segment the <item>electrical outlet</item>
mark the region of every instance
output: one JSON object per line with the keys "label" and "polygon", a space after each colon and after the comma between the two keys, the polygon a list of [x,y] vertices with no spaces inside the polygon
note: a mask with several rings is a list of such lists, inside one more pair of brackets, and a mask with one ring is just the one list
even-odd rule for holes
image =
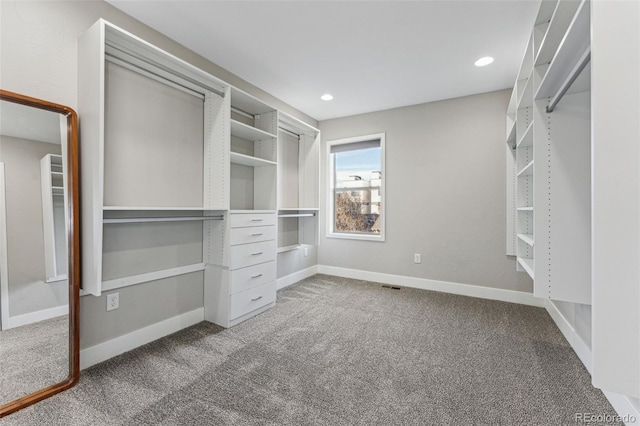
{"label": "electrical outlet", "polygon": [[418,253],[414,254],[414,263],[419,264],[421,263],[421,254],[416,254]]}
{"label": "electrical outlet", "polygon": [[304,257],[307,257],[309,253],[308,252],[308,247],[304,247],[303,251]]}
{"label": "electrical outlet", "polygon": [[119,293],[115,293],[107,294],[106,299],[107,303],[106,310],[108,311],[115,310],[119,308]]}

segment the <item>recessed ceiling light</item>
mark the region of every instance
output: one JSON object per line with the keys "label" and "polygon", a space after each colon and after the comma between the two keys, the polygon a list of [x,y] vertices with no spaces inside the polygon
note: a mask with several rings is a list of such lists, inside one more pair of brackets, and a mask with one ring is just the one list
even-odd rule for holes
{"label": "recessed ceiling light", "polygon": [[327,93],[327,94],[322,95],[321,98],[324,101],[328,101],[333,100],[333,96],[332,95]]}
{"label": "recessed ceiling light", "polygon": [[494,58],[492,57],[486,56],[488,57],[483,57],[475,61],[474,65],[478,67],[482,67],[490,64],[494,62]]}

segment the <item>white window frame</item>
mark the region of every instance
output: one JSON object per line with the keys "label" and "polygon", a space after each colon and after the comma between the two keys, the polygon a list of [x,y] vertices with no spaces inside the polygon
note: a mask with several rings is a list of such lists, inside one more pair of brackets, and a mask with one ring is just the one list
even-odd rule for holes
{"label": "white window frame", "polygon": [[[326,154],[327,174],[327,201],[328,211],[326,238],[334,238],[356,240],[385,242],[386,200],[386,192],[385,185],[386,181],[385,158],[385,139],[386,133],[371,134],[328,141]],[[334,178],[335,174],[334,166],[331,156],[331,146],[361,142],[370,141],[372,140],[380,140],[381,156],[381,164],[382,180],[380,189],[381,193],[381,222],[380,220],[381,232],[378,234],[358,234],[335,232],[334,229],[335,215],[334,196],[335,182]]]}

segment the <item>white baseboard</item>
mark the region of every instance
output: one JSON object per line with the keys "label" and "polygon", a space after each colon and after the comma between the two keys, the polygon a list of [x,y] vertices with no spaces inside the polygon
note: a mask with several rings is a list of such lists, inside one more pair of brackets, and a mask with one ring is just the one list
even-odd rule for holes
{"label": "white baseboard", "polygon": [[387,284],[393,284],[408,287],[454,294],[479,298],[502,301],[538,307],[545,307],[545,300],[534,297],[531,293],[472,285],[404,276],[373,272],[337,267],[322,265],[318,265],[318,273],[382,283]]}
{"label": "white baseboard", "polygon": [[204,320],[204,307],[196,309],[156,323],[91,347],[80,350],[80,368],[85,369],[91,366],[99,363],[153,341],[198,323]]}
{"label": "white baseboard", "polygon": [[69,310],[68,305],[64,305],[56,307],[25,314],[9,317],[7,327],[4,329],[8,329],[30,324],[54,318],[68,314]]}
{"label": "white baseboard", "polygon": [[638,406],[631,401],[629,397],[619,394],[603,390],[605,396],[611,404],[614,409],[618,414],[626,425],[632,425],[636,426],[640,424],[640,410]]}
{"label": "white baseboard", "polygon": [[279,290],[283,288],[287,287],[300,281],[304,279],[312,276],[318,273],[318,264],[313,266],[296,272],[276,280],[277,288]]}
{"label": "white baseboard", "polygon": [[[583,364],[591,375],[592,369],[592,354],[590,346],[585,343],[579,336],[575,329],[562,313],[558,309],[556,305],[550,300],[546,300],[546,308],[549,314]],[[601,389],[603,393],[619,416],[624,423],[628,425],[636,425],[640,424],[640,412],[639,407],[632,402],[628,396],[619,394]],[[597,415],[601,413],[591,413]]]}
{"label": "white baseboard", "polygon": [[553,301],[546,299],[546,309],[547,311],[570,345],[591,375],[592,369],[592,355],[590,346],[581,339],[575,329],[571,324],[557,308]]}

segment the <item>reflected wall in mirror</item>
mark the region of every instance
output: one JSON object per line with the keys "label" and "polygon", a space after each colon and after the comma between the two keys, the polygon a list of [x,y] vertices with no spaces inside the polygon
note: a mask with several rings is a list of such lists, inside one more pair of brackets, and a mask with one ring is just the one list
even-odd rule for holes
{"label": "reflected wall in mirror", "polygon": [[0,417],[6,415],[68,388],[77,382],[79,374],[78,316],[79,302],[79,217],[77,115],[68,107],[0,90]]}

